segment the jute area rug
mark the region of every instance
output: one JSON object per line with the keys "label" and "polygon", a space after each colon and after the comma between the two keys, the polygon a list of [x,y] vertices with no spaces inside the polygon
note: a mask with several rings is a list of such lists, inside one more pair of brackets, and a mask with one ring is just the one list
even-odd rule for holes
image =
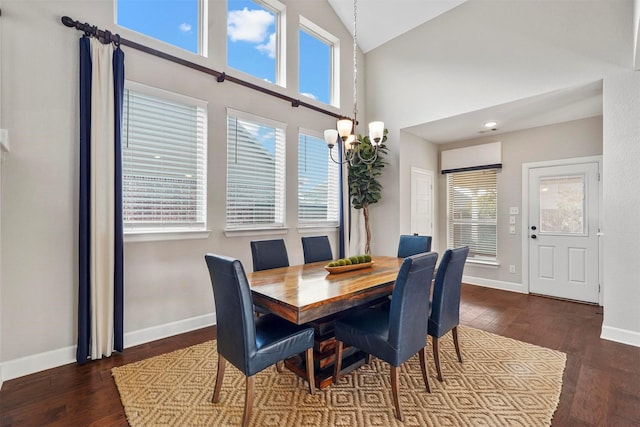
{"label": "jute area rug", "polygon": [[[395,419],[390,389],[389,366],[377,358],[342,378],[340,382],[310,395],[305,382],[289,371],[278,373],[273,366],[257,374],[251,425],[284,427],[323,426],[549,426],[559,400],[566,357],[564,353],[536,346],[475,329],[460,326],[459,335],[464,363],[458,363],[449,334],[441,339],[440,351],[444,382],[437,381],[431,351],[427,354],[432,393],[426,393],[417,355],[402,365],[399,386],[405,422]],[[245,378],[233,365],[227,364],[220,400],[216,405],[210,402],[216,375],[217,357],[215,340],[113,369],[114,376],[130,426],[239,426],[243,413]]]}

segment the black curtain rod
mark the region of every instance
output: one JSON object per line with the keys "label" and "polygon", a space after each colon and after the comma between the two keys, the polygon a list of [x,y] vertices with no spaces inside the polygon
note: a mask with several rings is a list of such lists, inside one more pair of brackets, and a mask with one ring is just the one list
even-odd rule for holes
{"label": "black curtain rod", "polygon": [[290,102],[292,107],[303,107],[340,119],[347,118],[343,116],[274,91],[229,75],[195,63],[166,53],[121,37],[106,30],[100,30],[97,26],[93,26],[87,23],[82,23],[67,16],[62,16],[61,21],[65,26],[85,32],[86,35],[95,37],[103,40],[107,43],[113,42],[117,44],[124,45],[157,57],[170,61],[215,77],[218,82],[229,81],[275,97]]}

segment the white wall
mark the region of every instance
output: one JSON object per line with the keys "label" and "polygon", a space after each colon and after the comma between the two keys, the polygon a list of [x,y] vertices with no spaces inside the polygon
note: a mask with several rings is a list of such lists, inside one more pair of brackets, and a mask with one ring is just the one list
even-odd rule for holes
{"label": "white wall", "polygon": [[[604,226],[619,232],[606,232],[604,268],[605,304],[605,328],[616,328],[633,337],[633,342],[638,345],[640,299],[637,273],[627,261],[638,245],[637,222],[631,210],[618,209],[627,206],[637,209],[635,205],[635,176],[624,182],[623,191],[612,191],[608,174],[614,171],[614,182],[625,179],[638,159],[632,144],[637,144],[637,105],[631,96],[638,91],[635,83],[630,83],[631,76],[622,77],[632,69],[635,44],[633,0],[610,1],[598,0],[576,2],[524,0],[520,1],[485,0],[466,2],[456,8],[368,53],[366,57],[367,119],[375,117],[383,120],[389,129],[390,165],[382,176],[383,196],[372,217],[374,232],[373,253],[392,254],[399,230],[393,223],[403,193],[409,190],[400,185],[400,148],[401,132],[404,128],[550,92],[601,80],[609,81],[609,92],[604,111],[604,203],[608,208],[604,214]],[[630,251],[624,255],[608,249],[616,245],[618,237],[624,238],[617,252]],[[631,201],[622,203],[623,194]],[[621,169],[617,169],[619,160],[623,160]]]}
{"label": "white wall", "polygon": [[[119,33],[123,36],[175,55],[179,55],[240,78],[251,78],[226,68],[226,2],[209,2],[212,57],[200,58],[113,25],[113,4],[111,0],[59,0],[37,1],[4,0],[2,11],[2,124],[11,130],[12,152],[3,166],[0,314],[0,359],[5,379],[74,360],[76,338],[77,272],[78,88],[78,43],[81,33],[61,25],[60,18],[65,15]],[[321,130],[335,126],[334,118],[303,108],[292,108],[289,103],[228,82],[218,83],[211,77],[124,47],[126,79],[206,100],[209,104],[208,225],[211,231],[208,239],[154,242],[125,243],[125,346],[214,322],[214,309],[211,287],[203,257],[206,252],[215,252],[240,258],[247,270],[251,270],[250,239],[285,237],[291,263],[303,263],[303,258],[297,221],[297,127]],[[288,171],[286,223],[289,228],[286,235],[225,236],[226,106],[287,123],[287,163]],[[297,45],[299,2],[282,0],[287,3],[287,27],[288,85],[280,91],[297,98]],[[351,37],[326,2],[305,2],[305,16],[343,40],[343,50],[349,50]],[[351,110],[351,78],[343,78],[341,86],[345,108],[336,113],[349,114]],[[319,230],[311,234],[329,234],[334,252],[338,252],[337,231]],[[342,75],[351,76],[352,61],[342,60]]]}
{"label": "white wall", "polygon": [[604,317],[602,337],[613,340],[640,346],[640,265],[638,254],[640,239],[639,217],[640,209],[640,170],[637,166],[640,162],[640,88],[640,73],[628,71],[605,79],[603,83],[604,113],[603,131],[604,137],[603,156],[604,232],[603,243],[605,255],[604,262]]}
{"label": "white wall", "polygon": [[[498,224],[497,243],[499,268],[480,266],[469,263],[465,266],[465,277],[467,281],[490,285],[494,287],[520,291],[526,291],[522,285],[522,244],[523,234],[521,229],[522,207],[522,163],[602,155],[602,116],[590,118],[535,128],[493,136],[487,136],[471,140],[439,145],[439,151],[498,141],[502,141],[502,168],[497,175],[498,203]],[[438,249],[442,253],[446,248],[446,177],[440,174],[439,185],[438,213],[440,234],[444,237]],[[520,213],[517,218],[516,235],[509,234],[509,207],[519,207]],[[509,273],[509,265],[516,265],[516,274]]]}
{"label": "white wall", "polygon": [[389,129],[390,165],[383,175],[384,194],[373,218],[375,234],[374,253],[393,253],[392,243],[399,229],[383,223],[397,207],[400,192],[397,152],[401,129],[412,126],[598,80],[631,67],[633,44],[631,15],[632,1],[541,2],[532,0],[509,2],[498,0],[467,1],[456,8],[368,53],[366,57],[367,119],[378,118],[384,121]]}
{"label": "white wall", "polygon": [[[412,134],[405,132],[400,132],[399,155],[399,187],[404,190],[399,192],[399,234],[411,234],[411,169],[414,167],[433,172],[434,178],[434,185],[433,192],[434,212],[437,212],[438,196],[438,150],[436,145],[428,143]],[[437,215],[434,218],[434,232],[432,236],[432,247],[436,248],[440,238],[436,221]],[[398,236],[395,241],[399,241]]]}

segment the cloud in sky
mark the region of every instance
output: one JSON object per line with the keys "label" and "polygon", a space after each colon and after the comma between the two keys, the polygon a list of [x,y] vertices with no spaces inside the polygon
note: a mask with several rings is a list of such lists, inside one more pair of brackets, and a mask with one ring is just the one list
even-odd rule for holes
{"label": "cloud in sky", "polygon": [[317,96],[312,93],[301,92],[301,95],[308,97],[315,100],[318,99]]}
{"label": "cloud in sky", "polygon": [[181,23],[179,27],[180,31],[186,33],[191,32],[192,28],[192,25],[187,23]]}
{"label": "cloud in sky", "polygon": [[270,58],[275,58],[275,50],[276,44],[275,42],[276,38],[276,34],[272,32],[269,36],[269,39],[267,43],[259,45],[255,48],[262,53],[266,53],[269,57]]}
{"label": "cloud in sky", "polygon": [[244,41],[256,43],[261,43],[267,38],[268,32],[268,28],[274,23],[274,16],[263,10],[248,10],[246,7],[242,10],[229,11],[227,32],[232,41]]}

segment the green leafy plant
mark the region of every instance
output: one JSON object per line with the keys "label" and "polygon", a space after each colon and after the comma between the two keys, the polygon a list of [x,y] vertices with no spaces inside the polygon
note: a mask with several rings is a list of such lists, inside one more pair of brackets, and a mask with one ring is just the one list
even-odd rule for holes
{"label": "green leafy plant", "polygon": [[[370,255],[371,234],[369,218],[369,205],[377,203],[382,198],[382,186],[378,179],[386,163],[383,156],[388,153],[388,149],[385,144],[387,137],[388,130],[385,128],[383,138],[380,146],[379,146],[376,160],[368,164],[359,159],[357,152],[352,163],[348,166],[348,175],[349,193],[352,207],[357,210],[362,209],[364,218],[366,235],[365,253]],[[373,157],[374,151],[368,136],[358,135],[359,144],[357,150],[359,150],[361,158],[368,159]]]}

